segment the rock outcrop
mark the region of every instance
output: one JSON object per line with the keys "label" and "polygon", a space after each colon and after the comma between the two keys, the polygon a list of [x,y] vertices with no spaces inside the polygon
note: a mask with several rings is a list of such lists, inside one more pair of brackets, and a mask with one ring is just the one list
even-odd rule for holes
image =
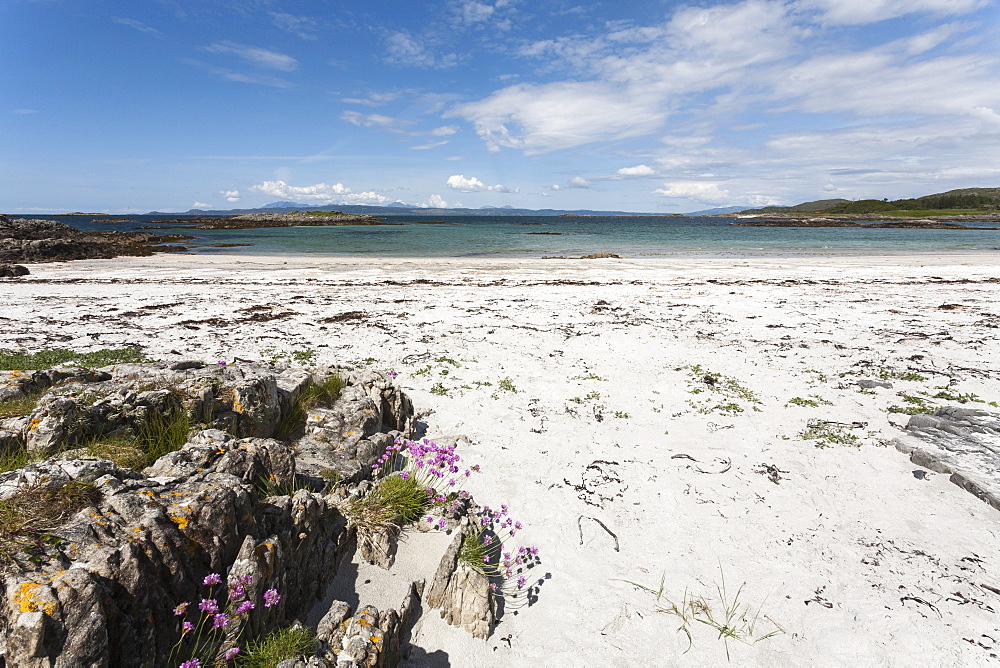
{"label": "rock outcrop", "polygon": [[905,433],[893,440],[892,444],[899,450],[909,455],[913,463],[937,472],[949,474],[951,481],[1000,510],[1000,414],[982,409],[949,406],[937,410],[932,414],[917,414],[909,419]]}
{"label": "rock outcrop", "polygon": [[[121,364],[94,371],[65,369],[10,373],[0,399],[44,393],[30,414],[0,421],[0,454],[29,453],[52,458],[0,475],[0,502],[21,503],[27,494],[83,486],[90,495],[70,519],[28,535],[0,525],[14,538],[0,549],[0,665],[56,668],[76,666],[164,666],[181,635],[177,606],[204,596],[204,579],[212,573],[223,574],[212,595],[221,602],[238,591],[248,600],[265,600],[270,589],[281,593],[278,602],[244,611],[228,642],[234,644],[304,620],[325,594],[341,563],[359,547],[355,531],[337,508],[343,499],[369,488],[373,462],[394,439],[412,436],[413,410],[408,398],[382,374],[370,371],[272,369],[248,363],[221,365],[186,362],[171,364]],[[420,614],[424,583],[415,582],[399,608],[380,611],[366,605],[355,611],[335,600],[316,629],[317,642],[314,654],[281,664],[287,666],[392,666],[398,663],[413,623]],[[461,569],[456,559],[468,520],[463,520],[428,590],[428,606],[441,608],[443,617],[482,638],[490,632],[494,613],[485,576]],[[126,442],[159,420],[178,416],[192,426],[182,446],[141,469],[89,455],[97,442]],[[308,389],[334,373],[345,380],[337,399],[324,405],[302,405]]]}
{"label": "rock outcrop", "polygon": [[169,245],[192,237],[182,235],[158,235],[148,232],[109,231],[105,232],[83,232],[57,221],[34,219],[11,219],[0,215],[0,263],[36,263],[84,259],[98,259],[122,256],[147,256],[159,252],[175,252],[187,250],[181,246]]}

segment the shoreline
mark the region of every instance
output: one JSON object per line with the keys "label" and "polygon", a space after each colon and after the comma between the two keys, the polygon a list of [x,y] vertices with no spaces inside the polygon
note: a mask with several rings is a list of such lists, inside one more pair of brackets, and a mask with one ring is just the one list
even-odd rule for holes
{"label": "shoreline", "polygon": [[[945,256],[581,260],[172,255],[31,265],[31,276],[2,281],[0,347],[97,349],[139,344],[152,359],[255,360],[297,352],[318,364],[343,364],[399,373],[396,381],[411,398],[430,438],[466,436],[463,455],[485,469],[470,490],[482,504],[507,503],[524,525],[523,540],[540,548],[537,598],[529,605],[506,608],[491,639],[480,641],[427,613],[413,630],[412,645],[460,665],[722,665],[728,650],[713,629],[694,624],[690,649],[676,617],[655,613],[657,598],[621,580],[656,588],[662,576],[666,597],[700,596],[721,615],[720,579],[761,617],[754,637],[777,630],[779,634],[754,644],[728,643],[735,665],[983,664],[994,650],[961,640],[981,637],[1000,622],[996,575],[1000,570],[999,512],[935,472],[920,468],[890,445],[910,416],[888,410],[909,396],[937,407],[939,389],[1000,402],[1000,271],[993,253],[962,253]],[[884,378],[888,386],[862,387],[859,380]],[[824,423],[836,439],[821,441]]]}

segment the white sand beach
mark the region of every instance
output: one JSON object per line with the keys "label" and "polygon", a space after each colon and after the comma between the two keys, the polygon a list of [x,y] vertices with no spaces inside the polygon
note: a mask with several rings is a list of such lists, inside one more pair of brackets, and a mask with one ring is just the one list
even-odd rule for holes
{"label": "white sand beach", "polygon": [[[1000,657],[1000,513],[939,474],[919,468],[889,444],[909,418],[888,406],[946,405],[939,392],[1000,402],[1000,263],[995,255],[838,258],[597,260],[367,259],[174,255],[30,265],[31,276],[0,283],[0,348],[66,347],[83,351],[137,344],[153,359],[258,360],[314,350],[311,363],[364,365],[398,373],[397,381],[411,397],[430,438],[464,435],[463,458],[484,468],[468,487],[480,504],[507,505],[526,528],[517,536],[540,550],[530,600],[508,599],[492,637],[482,642],[426,613],[414,631],[411,665],[495,666],[724,665],[729,657],[734,665],[982,665]],[[738,608],[749,612],[727,624],[739,638],[721,639],[718,629],[692,619],[685,635],[680,617],[656,609],[695,600],[722,623],[738,592]],[[861,388],[860,379],[885,380],[892,387]],[[624,581],[660,588],[661,599]]]}

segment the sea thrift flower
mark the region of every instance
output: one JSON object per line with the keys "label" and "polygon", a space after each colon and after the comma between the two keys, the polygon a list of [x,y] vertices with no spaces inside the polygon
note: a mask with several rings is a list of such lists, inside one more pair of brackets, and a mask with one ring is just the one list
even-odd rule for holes
{"label": "sea thrift flower", "polygon": [[203,599],[199,605],[199,609],[210,614],[215,614],[219,611],[217,600],[213,599]]}
{"label": "sea thrift flower", "polygon": [[175,616],[180,616],[184,615],[189,605],[189,602],[183,602],[174,608],[173,612]]}
{"label": "sea thrift flower", "polygon": [[236,657],[240,653],[241,649],[237,646],[227,650],[224,654],[224,659],[230,660]]}
{"label": "sea thrift flower", "polygon": [[438,527],[442,529],[445,528],[446,524],[446,520],[442,519],[438,521]]}
{"label": "sea thrift flower", "polygon": [[526,583],[526,578],[523,576],[518,577],[517,586],[520,589],[524,588],[524,587]]}
{"label": "sea thrift flower", "polygon": [[400,477],[402,480],[406,480],[410,478],[410,474],[404,471],[400,473]]}
{"label": "sea thrift flower", "polygon": [[180,664],[180,668],[197,668],[201,665],[199,659],[195,658]]}
{"label": "sea thrift flower", "polygon": [[264,592],[263,598],[265,602],[265,607],[270,607],[276,604],[280,601],[281,597],[276,590],[272,588]]}
{"label": "sea thrift flower", "polygon": [[182,625],[182,634],[185,634],[189,632],[194,630],[195,627],[193,623],[188,621],[184,621]]}
{"label": "sea thrift flower", "polygon": [[237,608],[236,613],[244,613],[255,608],[254,602],[248,600],[241,603]]}
{"label": "sea thrift flower", "polygon": [[216,629],[224,627],[230,621],[227,615],[223,613],[219,613],[214,616],[213,621],[212,628]]}
{"label": "sea thrift flower", "polygon": [[221,582],[221,578],[219,574],[214,573],[205,577],[202,583],[203,585],[208,586],[219,584]]}

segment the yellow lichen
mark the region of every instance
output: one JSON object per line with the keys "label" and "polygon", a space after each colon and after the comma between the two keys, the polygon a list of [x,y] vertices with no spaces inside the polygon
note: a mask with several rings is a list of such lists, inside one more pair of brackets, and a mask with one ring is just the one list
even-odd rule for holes
{"label": "yellow lichen", "polygon": [[55,603],[50,601],[41,601],[37,599],[38,589],[44,585],[31,582],[23,582],[18,586],[18,590],[14,597],[14,602],[18,605],[21,612],[24,613],[40,611],[47,615],[52,615],[55,610]]}
{"label": "yellow lichen", "polygon": [[189,523],[189,519],[183,515],[169,515],[170,519],[177,525],[179,529],[183,529],[187,527]]}

